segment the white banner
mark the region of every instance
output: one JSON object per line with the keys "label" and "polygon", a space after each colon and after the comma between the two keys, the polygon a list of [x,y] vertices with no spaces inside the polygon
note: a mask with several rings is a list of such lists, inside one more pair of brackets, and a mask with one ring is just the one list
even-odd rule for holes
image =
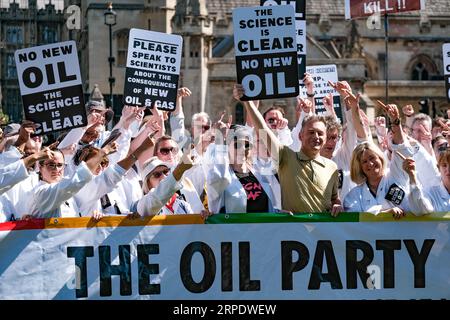
{"label": "white banner", "polygon": [[274,223],[147,225],[141,221],[133,224],[124,220],[118,223],[116,218],[107,218],[97,226],[79,222],[81,218],[54,219],[42,229],[19,230],[12,228],[0,232],[0,299],[166,299],[170,300],[271,299],[450,299],[450,234],[448,221],[395,222],[350,222]]}
{"label": "white banner", "polygon": [[[326,111],[323,105],[322,100],[327,94],[331,93],[333,96],[333,103],[336,114],[342,123],[342,113],[339,93],[332,87],[328,84],[328,81],[335,83],[338,81],[337,65],[319,65],[317,66],[307,66],[306,72],[311,74],[314,80],[314,89],[316,109],[316,113],[320,115],[324,115]],[[306,97],[307,93],[306,87],[300,87],[300,96]]]}

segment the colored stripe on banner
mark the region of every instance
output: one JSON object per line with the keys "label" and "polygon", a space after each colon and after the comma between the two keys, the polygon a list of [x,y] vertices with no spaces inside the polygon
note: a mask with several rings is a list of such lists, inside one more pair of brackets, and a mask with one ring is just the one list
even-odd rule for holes
{"label": "colored stripe on banner", "polygon": [[147,226],[166,225],[204,224],[204,221],[199,214],[189,214],[187,215],[160,215],[131,219],[124,216],[110,216],[104,217],[99,221],[95,221],[90,217],[37,219],[0,223],[0,231],[42,229],[60,229],[69,228],[120,227]]}
{"label": "colored stripe on banner", "polygon": [[22,230],[43,229],[44,229],[45,225],[45,219],[34,219],[30,220],[21,220],[17,221],[0,223],[0,231]]}
{"label": "colored stripe on banner", "polygon": [[362,222],[415,222],[413,221],[419,222],[442,221],[446,221],[450,220],[450,212],[435,212],[421,216],[417,216],[411,213],[407,213],[406,216],[400,219],[396,219],[390,214],[386,213],[382,213],[375,215],[368,213],[360,213],[359,221]]}
{"label": "colored stripe on banner", "polygon": [[221,224],[252,223],[282,223],[295,222],[299,223],[304,222],[359,222],[359,217],[358,213],[340,213],[337,217],[333,217],[328,213],[304,213],[291,215],[286,213],[250,213],[236,214],[217,214],[210,217],[206,220],[206,224]]}

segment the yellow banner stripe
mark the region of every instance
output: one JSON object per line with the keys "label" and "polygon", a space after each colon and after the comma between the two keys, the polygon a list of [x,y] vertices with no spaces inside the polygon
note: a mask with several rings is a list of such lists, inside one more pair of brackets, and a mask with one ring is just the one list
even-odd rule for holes
{"label": "yellow banner stripe", "polygon": [[450,212],[441,213],[437,212],[432,213],[420,216],[417,216],[411,213],[407,213],[406,216],[399,219],[395,219],[391,214],[383,213],[375,215],[368,213],[359,213],[359,222],[394,222],[392,221],[401,222],[411,222],[415,221],[419,222],[434,221],[450,221]]}
{"label": "yellow banner stripe", "polygon": [[196,214],[189,214],[185,215],[160,215],[131,219],[124,216],[109,216],[103,217],[100,221],[96,221],[90,217],[74,218],[56,218],[46,219],[45,224],[46,229],[82,228],[105,227],[112,227],[141,226],[164,225],[202,224],[204,224],[204,222],[200,215]]}

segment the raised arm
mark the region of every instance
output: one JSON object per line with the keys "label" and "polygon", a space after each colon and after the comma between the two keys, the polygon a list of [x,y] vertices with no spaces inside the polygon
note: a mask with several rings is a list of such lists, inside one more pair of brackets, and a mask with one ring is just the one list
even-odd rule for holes
{"label": "raised arm", "polygon": [[[264,120],[263,117],[256,107],[253,101],[247,101],[243,103],[250,118],[253,123],[255,130],[263,130],[267,136],[267,139],[263,139],[263,142],[269,152],[270,156],[275,160],[278,160],[279,150],[281,145],[278,139],[272,131],[267,125]],[[244,90],[242,85],[236,84],[233,90],[233,97],[239,101],[244,94]]]}

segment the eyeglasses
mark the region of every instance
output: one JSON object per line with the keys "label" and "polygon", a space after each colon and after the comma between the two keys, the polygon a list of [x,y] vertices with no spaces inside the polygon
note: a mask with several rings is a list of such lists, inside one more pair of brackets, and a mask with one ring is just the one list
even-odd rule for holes
{"label": "eyeglasses", "polygon": [[60,170],[65,167],[65,164],[61,163],[47,163],[43,165],[47,166],[47,167],[52,170],[56,170],[56,169]]}
{"label": "eyeglasses", "polygon": [[161,154],[166,155],[167,155],[172,152],[177,152],[178,150],[176,148],[172,147],[168,148],[160,148],[159,151]]}
{"label": "eyeglasses", "polygon": [[276,123],[276,120],[278,119],[273,118],[269,118],[268,120],[267,118],[267,122],[270,124],[272,124]]}
{"label": "eyeglasses", "polygon": [[170,170],[169,169],[165,169],[163,170],[154,172],[150,174],[150,177],[153,177],[157,179],[161,177],[162,175],[167,176],[169,174]]}

